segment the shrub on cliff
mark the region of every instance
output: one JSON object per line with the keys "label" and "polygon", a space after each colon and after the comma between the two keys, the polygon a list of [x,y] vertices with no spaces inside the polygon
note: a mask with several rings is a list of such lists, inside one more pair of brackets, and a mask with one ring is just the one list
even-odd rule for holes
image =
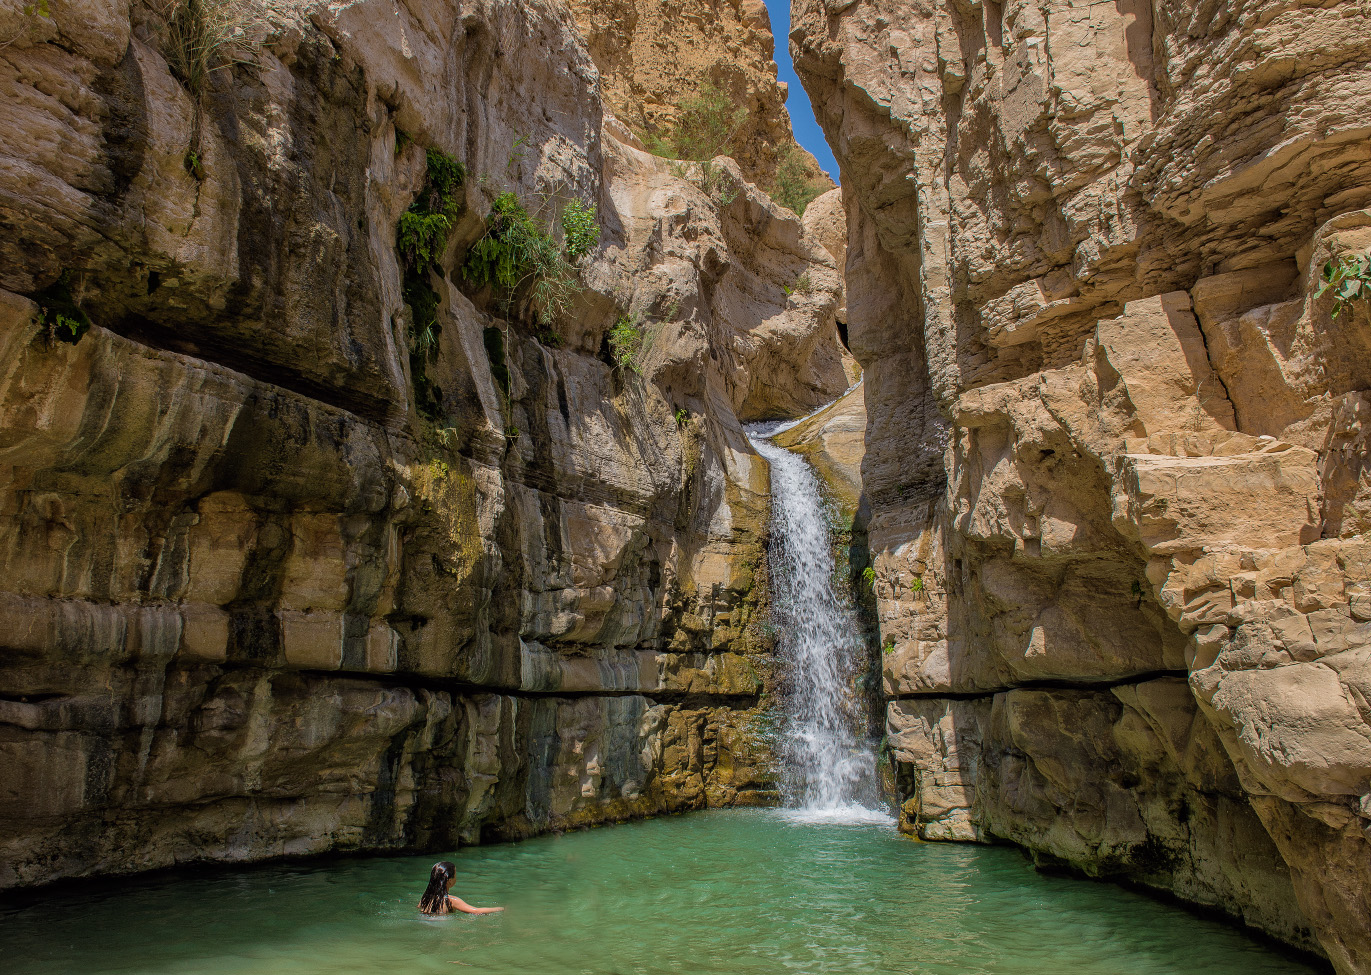
{"label": "shrub on cliff", "polygon": [[698,94],[682,100],[674,125],[662,132],[647,134],[645,143],[653,154],[667,158],[695,161],[707,161],[719,155],[731,155],[738,134],[747,120],[747,109],[734,102],[728,92],[711,82],[704,82]]}
{"label": "shrub on cliff", "polygon": [[826,188],[810,175],[803,156],[794,146],[788,146],[781,155],[774,180],[767,192],[776,203],[791,210],[798,216],[802,216],[809,203],[825,192]]}
{"label": "shrub on cliff", "polygon": [[608,344],[618,369],[630,369],[635,372],[641,371],[637,361],[644,348],[644,331],[641,313],[633,313],[620,317],[612,327],[608,335]]}
{"label": "shrub on cliff", "polygon": [[568,259],[574,262],[595,248],[599,241],[600,231],[596,206],[579,200],[573,200],[564,207],[561,218],[565,248]]}

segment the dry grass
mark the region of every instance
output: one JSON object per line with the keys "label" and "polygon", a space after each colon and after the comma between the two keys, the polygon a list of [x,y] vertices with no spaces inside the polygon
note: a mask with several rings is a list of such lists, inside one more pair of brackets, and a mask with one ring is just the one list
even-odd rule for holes
{"label": "dry grass", "polygon": [[227,51],[232,45],[246,38],[251,27],[261,20],[262,12],[259,5],[251,0],[153,0],[151,5],[162,23],[160,34],[162,52],[174,74],[178,76],[192,94],[198,96],[203,92],[211,72],[232,63]]}

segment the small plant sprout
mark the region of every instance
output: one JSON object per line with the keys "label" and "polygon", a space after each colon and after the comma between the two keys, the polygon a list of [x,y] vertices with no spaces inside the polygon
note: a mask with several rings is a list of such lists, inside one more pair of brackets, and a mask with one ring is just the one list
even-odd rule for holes
{"label": "small plant sprout", "polygon": [[884,654],[888,655],[893,654],[896,648],[896,644],[893,638],[887,640],[882,649]]}
{"label": "small plant sprout", "polygon": [[506,169],[507,175],[512,175],[516,165],[523,160],[527,152],[530,141],[530,137],[526,134],[521,134],[514,140],[507,158]]}
{"label": "small plant sprout", "polygon": [[1342,311],[1350,309],[1352,301],[1365,301],[1371,304],[1371,253],[1362,256],[1344,255],[1337,259],[1326,262],[1322,270],[1322,284],[1314,297],[1320,298],[1331,291],[1334,297],[1334,304],[1330,316],[1336,320]]}
{"label": "small plant sprout", "polygon": [[684,427],[689,421],[690,415],[687,409],[683,408],[678,408],[674,415],[676,423],[678,427]]}
{"label": "small plant sprout", "polygon": [[868,565],[862,572],[862,580],[865,587],[868,592],[874,592],[874,587],[876,576],[874,568]]}
{"label": "small plant sprout", "polygon": [[924,592],[925,586],[923,579],[919,576],[915,576],[910,585],[910,589],[912,593],[917,594]]}

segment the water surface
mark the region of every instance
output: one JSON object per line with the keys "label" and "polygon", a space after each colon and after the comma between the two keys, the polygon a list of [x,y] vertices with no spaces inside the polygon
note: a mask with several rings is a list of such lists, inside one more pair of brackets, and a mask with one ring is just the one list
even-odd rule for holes
{"label": "water surface", "polygon": [[884,822],[805,821],[803,814],[776,809],[703,813],[459,851],[456,893],[475,905],[505,904],[503,915],[424,918],[414,908],[435,857],[407,857],[213,871],[191,878],[92,883],[86,891],[50,895],[32,907],[0,909],[0,969],[12,975],[136,973],[140,975],[301,975],[305,973],[528,973],[532,975],[655,975],[659,973],[918,973],[922,975],[1173,975],[1290,975],[1315,971],[1226,926],[1109,885],[1039,874],[1013,849],[912,842]]}

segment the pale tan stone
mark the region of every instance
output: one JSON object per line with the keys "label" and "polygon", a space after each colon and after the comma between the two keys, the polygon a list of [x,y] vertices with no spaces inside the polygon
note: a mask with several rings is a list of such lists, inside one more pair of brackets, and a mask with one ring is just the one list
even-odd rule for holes
{"label": "pale tan stone", "polygon": [[[1085,868],[1144,878],[1156,865],[1100,861],[1100,850],[1143,829],[1164,847],[1187,831],[1206,847],[1184,870],[1152,882],[1300,942],[1306,925],[1341,973],[1371,965],[1371,851],[1353,797],[1371,766],[1361,675],[1367,558],[1349,549],[1371,526],[1367,431],[1371,314],[1356,302],[1333,321],[1331,297],[1315,298],[1325,261],[1371,248],[1371,159],[1365,122],[1371,109],[1371,43],[1350,6],[1306,7],[1279,1],[1227,9],[1221,27],[1195,6],[1130,2],[1086,9],[1070,0],[1005,5],[801,0],[793,5],[792,55],[843,170],[848,216],[848,338],[864,369],[868,440],[863,466],[882,638],[895,640],[884,670],[888,694],[1000,693],[976,785],[958,784],[965,824],[947,836],[989,832]],[[1054,735],[1062,705],[1011,688],[1048,674],[1055,683],[1109,681],[1126,714],[1096,713],[1095,733]],[[1204,738],[1224,781],[1190,785],[1206,794],[1202,820],[1153,815],[1181,755],[1179,727]],[[903,796],[914,818],[945,772],[917,749],[908,749],[919,797]],[[1162,705],[1127,690],[1143,665],[1175,674]],[[1089,614],[1068,609],[1076,597],[1061,582],[1091,566]],[[1110,839],[1060,810],[1107,808]],[[1158,652],[1114,654],[1093,629]],[[918,572],[930,598],[911,600],[894,582]],[[1200,715],[1181,721],[1188,669]],[[1265,845],[1262,871],[1245,858],[1255,840]],[[1115,760],[1129,770],[1127,784],[1110,779]],[[1089,753],[1107,735],[1118,754]],[[1075,639],[1062,621],[1087,620]]]}

